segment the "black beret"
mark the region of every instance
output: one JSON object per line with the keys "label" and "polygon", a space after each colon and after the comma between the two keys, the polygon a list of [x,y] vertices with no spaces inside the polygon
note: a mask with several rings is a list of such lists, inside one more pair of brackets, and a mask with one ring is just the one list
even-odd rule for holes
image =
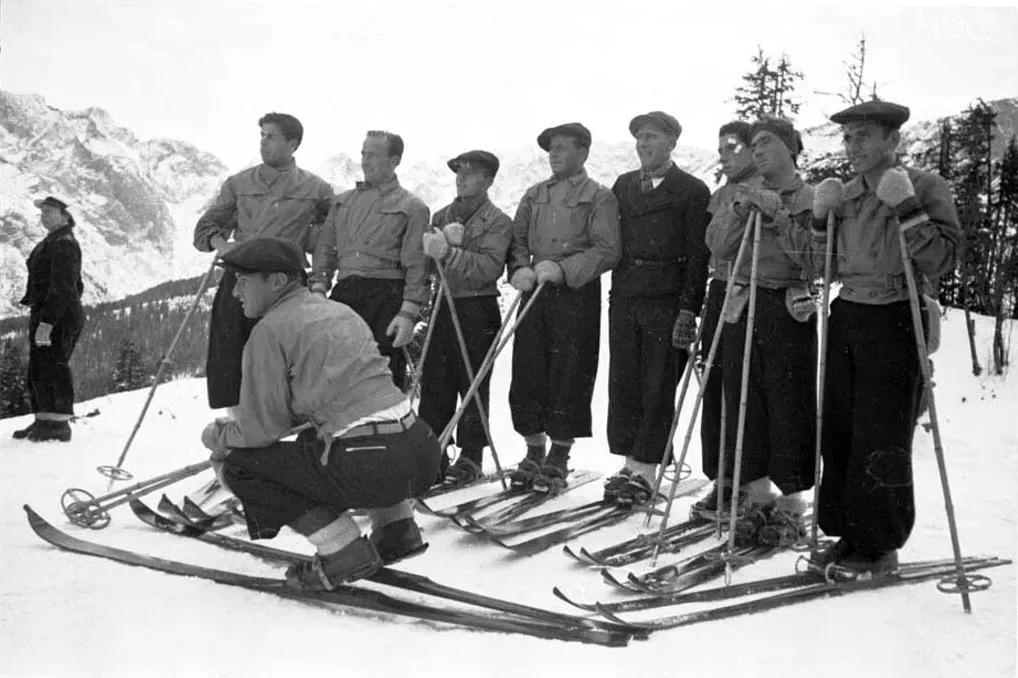
{"label": "black beret", "polygon": [[662,111],[653,111],[648,113],[639,115],[633,118],[629,124],[629,130],[634,137],[639,130],[640,126],[646,123],[651,123],[656,125],[666,133],[678,137],[681,135],[682,131],[681,125],[676,118]]}
{"label": "black beret", "polygon": [[563,124],[545,129],[537,138],[538,145],[545,151],[549,151],[551,141],[554,136],[569,136],[575,138],[578,142],[579,146],[583,148],[589,148],[591,143],[592,137],[590,132],[583,124],[576,122]]}
{"label": "black beret", "polygon": [[481,150],[474,150],[465,152],[447,162],[449,168],[454,172],[458,171],[459,167],[464,164],[470,164],[479,166],[487,170],[493,178],[496,175],[500,166],[499,159],[493,154],[489,152]]}
{"label": "black beret", "polygon": [[46,198],[34,200],[35,207],[40,208],[44,206],[50,206],[58,208],[62,210],[68,210],[68,204],[52,196],[47,196]]}
{"label": "black beret", "polygon": [[896,129],[902,126],[910,118],[910,108],[886,101],[872,100],[853,106],[838,112],[830,116],[831,121],[841,124],[858,121],[875,121]]}
{"label": "black beret", "polygon": [[266,273],[280,272],[299,276],[304,270],[307,261],[302,251],[290,241],[273,237],[260,237],[241,243],[218,259],[217,265],[240,274],[261,272]]}

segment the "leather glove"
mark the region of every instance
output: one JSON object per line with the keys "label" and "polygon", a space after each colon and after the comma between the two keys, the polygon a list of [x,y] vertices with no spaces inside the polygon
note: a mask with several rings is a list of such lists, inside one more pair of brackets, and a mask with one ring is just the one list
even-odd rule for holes
{"label": "leather glove", "polygon": [[538,284],[548,282],[555,284],[562,282],[564,278],[564,273],[560,265],[554,261],[546,260],[536,264],[534,270]]}
{"label": "leather glove", "polygon": [[534,270],[529,267],[524,267],[517,270],[512,276],[510,280],[510,285],[519,291],[523,292],[527,292],[533,289],[536,283],[536,276]]}
{"label": "leather glove", "polygon": [[445,226],[442,230],[449,244],[456,246],[460,246],[462,243],[464,232],[464,225],[458,222],[454,222]]}
{"label": "leather glove", "polygon": [[40,321],[35,333],[35,344],[38,346],[52,346],[51,337],[51,333],[54,326]]}
{"label": "leather glove", "polygon": [[438,261],[442,261],[449,251],[449,244],[445,235],[439,229],[435,229],[429,232],[425,232],[423,236],[423,250],[426,255]]}
{"label": "leather glove", "polygon": [[673,347],[677,349],[687,349],[696,339],[697,332],[696,317],[693,313],[687,310],[681,310],[678,315],[675,321],[672,332],[671,339]]}
{"label": "leather glove", "polygon": [[898,217],[902,218],[921,211],[921,206],[916,197],[915,189],[905,169],[898,166],[885,171],[880,180],[876,190],[877,197],[895,211]]}
{"label": "leather glove", "polygon": [[744,186],[737,186],[734,200],[736,211],[741,217],[746,218],[750,208],[756,207],[766,219],[773,220],[783,206],[780,196],[774,191],[763,189],[757,189]]}
{"label": "leather glove", "polygon": [[218,418],[207,425],[204,429],[201,435],[201,443],[208,449],[214,453],[211,458],[220,455],[223,460],[230,450],[222,445],[219,438],[219,431],[224,422],[229,418]]}
{"label": "leather glove", "polygon": [[824,180],[815,188],[812,208],[813,214],[816,219],[824,222],[824,228],[826,228],[826,217],[832,211],[836,212],[844,200],[844,185],[841,180],[831,177]]}
{"label": "leather glove", "polygon": [[394,336],[392,343],[394,348],[399,348],[404,346],[409,343],[412,338],[415,325],[415,320],[409,312],[401,310],[392,320],[387,327],[386,332],[386,336]]}

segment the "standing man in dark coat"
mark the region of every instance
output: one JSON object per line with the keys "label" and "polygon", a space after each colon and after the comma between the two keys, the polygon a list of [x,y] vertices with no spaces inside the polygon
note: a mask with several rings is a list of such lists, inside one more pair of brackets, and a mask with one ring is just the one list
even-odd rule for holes
{"label": "standing man in dark coat", "polygon": [[677,120],[667,113],[656,111],[634,117],[628,127],[634,138],[642,169],[622,174],[611,188],[619,203],[622,257],[612,274],[609,315],[610,364],[607,433],[610,453],[624,457],[624,467],[605,483],[604,499],[624,505],[639,504],[651,497],[657,465],[661,463],[671,427],[676,387],[689,355],[687,350],[696,338],[696,319],[703,301],[709,254],[704,241],[709,190],[703,182],[677,167],[670,156],[683,129]]}
{"label": "standing man in dark coat", "polygon": [[73,232],[75,222],[66,203],[52,196],[33,202],[41,211],[41,221],[48,234],[32,251],[27,261],[28,274],[27,291],[19,303],[30,307],[28,386],[35,420],[26,428],[14,432],[13,437],[38,442],[52,440],[68,442],[71,438],[70,420],[73,415],[74,392],[69,360],[84,323],[84,312],[82,306],[81,251]]}
{"label": "standing man in dark coat", "polygon": [[[615,266],[620,254],[617,200],[610,190],[588,177],[584,169],[591,141],[590,131],[580,123],[568,123],[544,130],[536,141],[548,155],[553,177],[529,188],[521,200],[514,219],[508,270],[512,287],[527,294],[544,282],[542,292],[514,335],[513,364],[509,400],[514,427],[527,443],[527,455],[512,476],[512,485],[552,493],[565,487],[569,454],[575,438],[592,436],[591,406],[600,343],[601,275]],[[546,454],[548,436],[553,444]]]}
{"label": "standing man in dark coat", "polygon": [[[227,178],[215,202],[196,223],[194,234],[194,247],[205,252],[214,250],[221,257],[239,243],[259,236],[285,238],[309,253],[313,252],[318,235],[318,230],[328,212],[333,192],[329,184],[312,173],[297,167],[293,157],[303,138],[303,127],[298,119],[288,114],[268,113],[258,121],[261,131],[260,153],[263,163]],[[206,374],[209,406],[215,409],[235,406],[239,400],[243,347],[256,320],[244,317],[241,305],[232,295],[236,274],[228,269],[220,280],[211,311]]]}

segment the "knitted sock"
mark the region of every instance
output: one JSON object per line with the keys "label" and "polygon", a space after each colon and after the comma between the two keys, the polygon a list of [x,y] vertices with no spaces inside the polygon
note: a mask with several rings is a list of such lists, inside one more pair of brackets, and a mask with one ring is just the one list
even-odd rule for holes
{"label": "knitted sock", "polygon": [[775,496],[769,476],[763,477],[742,485],[741,489],[746,493],[748,499],[751,503],[762,504],[773,504]]}
{"label": "knitted sock", "polygon": [[348,512],[344,512],[341,516],[307,536],[308,540],[316,547],[318,554],[324,556],[336,553],[359,538],[362,534],[356,523]]}
{"label": "knitted sock", "polygon": [[377,530],[391,523],[408,518],[413,518],[414,513],[412,504],[407,500],[403,501],[388,507],[377,509],[370,509],[368,513],[371,520],[373,530]]}
{"label": "knitted sock", "polygon": [[568,438],[569,439],[552,440],[552,445],[548,454],[547,463],[551,465],[564,466],[567,464],[574,439]]}
{"label": "knitted sock", "polygon": [[542,433],[532,434],[524,437],[527,447],[527,458],[538,463],[543,463],[546,453],[547,438],[546,433]]}
{"label": "knitted sock", "polygon": [[625,468],[635,475],[639,475],[652,484],[656,481],[657,464],[641,462],[635,460],[630,457],[626,457]]}
{"label": "knitted sock", "polygon": [[801,514],[805,513],[810,502],[812,490],[804,490],[802,491],[781,495],[775,498],[774,504],[776,509],[784,510],[792,513]]}

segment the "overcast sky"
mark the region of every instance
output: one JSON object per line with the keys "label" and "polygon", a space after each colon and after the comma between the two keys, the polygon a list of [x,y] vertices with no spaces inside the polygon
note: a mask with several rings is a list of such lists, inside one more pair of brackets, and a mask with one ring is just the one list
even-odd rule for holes
{"label": "overcast sky", "polygon": [[249,0],[0,0],[0,87],[11,92],[40,94],[54,107],[74,110],[97,105],[143,138],[168,137],[185,140],[214,153],[235,170],[257,157],[259,116],[272,109],[297,115],[305,125],[305,139],[297,160],[311,169],[339,150],[357,156],[365,129],[399,131],[407,142],[405,162],[455,154],[469,148],[510,148],[531,142],[544,127],[574,119],[587,124],[596,140],[628,140],[627,122],[637,113],[660,108],[678,117],[685,129],[681,143],[708,149],[716,146],[716,129],[734,113],[730,99],[758,44],[770,55],[785,53],[806,78],[798,89],[805,103],[796,121],[802,126],[816,125],[841,107],[839,100],[813,93],[845,89],[844,65],[864,31],[869,47],[866,80],[877,82],[880,97],[909,105],[916,120],[958,112],[974,100],[1018,96],[1018,10],[1013,3],[995,7],[922,7],[871,1],[829,6],[688,4],[675,1],[466,0],[462,2]]}

